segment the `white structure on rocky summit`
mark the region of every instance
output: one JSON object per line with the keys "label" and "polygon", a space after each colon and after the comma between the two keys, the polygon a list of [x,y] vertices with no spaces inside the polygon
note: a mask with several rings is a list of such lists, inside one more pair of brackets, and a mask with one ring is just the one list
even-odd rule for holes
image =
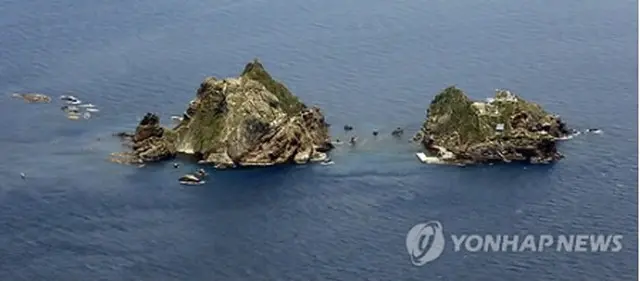
{"label": "white structure on rocky summit", "polygon": [[502,101],[506,101],[513,102],[517,101],[517,97],[508,90],[506,90],[496,89],[496,96],[494,100]]}

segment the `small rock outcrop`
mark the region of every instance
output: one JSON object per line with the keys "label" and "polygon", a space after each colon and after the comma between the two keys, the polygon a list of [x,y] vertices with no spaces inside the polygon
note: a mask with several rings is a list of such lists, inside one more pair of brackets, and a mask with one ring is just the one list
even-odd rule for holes
{"label": "small rock outcrop", "polygon": [[400,127],[396,128],[396,129],[392,131],[391,135],[397,137],[401,137],[404,132],[405,131],[401,128]]}
{"label": "small rock outcrop", "polygon": [[526,101],[506,90],[498,90],[494,98],[490,98],[485,102],[475,102],[471,100],[459,89],[455,87],[448,87],[438,94],[431,103],[427,111],[427,118],[419,132],[412,139],[419,142],[444,163],[463,164],[522,161],[534,163],[551,163],[564,157],[557,151],[556,140],[568,136],[570,132],[566,125],[558,116],[547,113],[539,105]]}
{"label": "small rock outcrop", "polygon": [[16,93],[11,96],[15,98],[20,98],[29,103],[50,103],[52,99],[48,96],[43,94],[36,93],[32,93],[18,94]]}
{"label": "small rock outcrop", "polygon": [[220,79],[212,77],[206,78],[201,84],[194,99],[190,102],[180,122],[172,129],[164,128],[159,125],[159,117],[154,114],[147,114],[139,124],[131,141],[134,152],[128,154],[135,163],[159,161],[173,156],[177,153],[191,154],[197,157],[200,163],[213,165],[217,168],[228,168],[248,166],[267,166],[286,163],[304,163],[326,159],[326,152],[333,148],[328,131],[328,125],[319,108],[307,106],[301,102],[282,84],[274,80],[259,61],[255,60],[247,65],[239,77]]}
{"label": "small rock outcrop", "polygon": [[133,150],[129,152],[117,153],[112,154],[111,160],[114,162],[128,164],[141,164],[147,162],[153,162],[160,161],[172,158],[176,154],[175,143],[175,133],[170,129],[160,126],[159,117],[155,114],[151,113],[147,113],[140,122],[133,134],[124,132],[113,135],[121,138]]}

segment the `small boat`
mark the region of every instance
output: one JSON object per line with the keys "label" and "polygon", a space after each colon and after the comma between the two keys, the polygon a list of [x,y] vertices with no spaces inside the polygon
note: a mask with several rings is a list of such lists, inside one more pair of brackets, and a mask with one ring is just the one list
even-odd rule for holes
{"label": "small boat", "polygon": [[61,110],[68,113],[79,113],[79,111],[78,107],[71,105],[65,105],[61,107]]}
{"label": "small boat", "polygon": [[70,95],[62,95],[61,97],[60,95],[60,100],[67,102],[68,104],[72,104],[77,105],[75,104],[79,104],[82,102],[79,99],[74,96]]}
{"label": "small boat", "polygon": [[181,181],[185,181],[196,182],[200,181],[200,177],[199,179],[196,175],[190,174],[188,174],[183,176],[178,180]]}
{"label": "small boat", "polygon": [[86,111],[89,112],[99,112],[100,110],[96,108],[87,108]]}
{"label": "small boat", "polygon": [[67,101],[73,101],[78,100],[75,96],[69,95],[61,95],[60,98],[60,100]]}
{"label": "small boat", "polygon": [[178,116],[174,115],[175,116],[171,116],[171,119],[174,121],[179,122],[183,121],[183,117],[182,116]]}
{"label": "small boat", "polygon": [[84,104],[77,106],[79,107],[88,108],[92,108],[96,107],[95,105],[88,103],[90,104]]}
{"label": "small boat", "polygon": [[324,161],[319,164],[323,165],[331,165],[336,164],[331,160],[327,160],[329,161]]}
{"label": "small boat", "polygon": [[83,115],[84,119],[89,119],[91,118],[91,114],[89,112],[85,112]]}
{"label": "small boat", "polygon": [[206,183],[206,181],[202,180],[198,181],[179,181],[180,184],[185,185],[201,185]]}
{"label": "small boat", "polygon": [[60,96],[60,99],[68,103],[68,104],[72,104],[76,105],[81,103],[81,101],[77,98],[75,96],[67,95],[64,95]]}
{"label": "small boat", "polygon": [[201,185],[207,182],[202,179],[207,175],[204,171],[203,169],[199,169],[195,174],[187,174],[179,178],[179,183],[185,185]]}
{"label": "small boat", "polygon": [[600,134],[603,132],[599,129],[595,128],[592,128],[585,130],[585,133],[589,133]]}

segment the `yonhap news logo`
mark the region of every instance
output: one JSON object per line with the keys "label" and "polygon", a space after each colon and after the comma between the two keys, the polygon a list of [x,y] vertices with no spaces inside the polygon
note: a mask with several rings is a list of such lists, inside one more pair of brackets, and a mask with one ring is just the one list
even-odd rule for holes
{"label": "yonhap news logo", "polygon": [[406,246],[411,258],[412,263],[417,266],[423,265],[439,257],[443,252],[445,244],[445,240],[441,223],[437,221],[431,221],[429,222],[415,225],[408,233],[406,239]]}
{"label": "yonhap news logo", "polygon": [[618,252],[622,250],[623,235],[617,234],[586,234],[556,235],[544,234],[536,235],[532,234],[520,235],[490,234],[451,234],[448,242],[442,225],[438,220],[415,225],[408,232],[406,236],[406,248],[410,256],[412,264],[416,266],[422,266],[436,259],[442,255],[446,246],[450,246],[454,252],[548,252],[552,251],[559,252]]}

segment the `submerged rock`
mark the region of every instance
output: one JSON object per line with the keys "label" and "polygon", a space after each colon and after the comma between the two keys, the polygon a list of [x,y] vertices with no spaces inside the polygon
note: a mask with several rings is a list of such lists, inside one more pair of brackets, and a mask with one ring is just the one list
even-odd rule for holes
{"label": "submerged rock", "polygon": [[450,163],[478,163],[524,161],[535,163],[549,163],[563,158],[562,154],[557,151],[556,140],[566,137],[571,133],[563,121],[558,116],[547,113],[537,104],[526,101],[506,90],[497,90],[496,96],[484,102],[475,102],[471,100],[459,89],[455,87],[448,87],[435,97],[427,111],[427,118],[420,131],[415,135],[414,140],[419,142],[428,149],[436,154],[442,161]]}
{"label": "submerged rock", "polygon": [[207,78],[202,82],[194,99],[190,102],[182,120],[172,129],[159,127],[159,118],[154,114],[147,114],[139,124],[133,139],[135,154],[144,162],[163,160],[178,153],[192,154],[199,158],[199,163],[211,164],[218,168],[226,168],[246,166],[267,166],[284,163],[305,163],[323,157],[323,153],[333,148],[328,133],[328,126],[319,108],[306,106],[283,85],[272,78],[259,61],[255,60],[247,65],[239,77],[223,79]]}
{"label": "submerged rock", "polygon": [[135,135],[135,134],[127,132],[118,132],[113,134],[114,137],[118,137],[124,140],[132,140]]}
{"label": "submerged rock", "polygon": [[397,137],[401,137],[404,132],[404,130],[402,128],[398,127],[393,131],[392,131],[391,135]]}
{"label": "submerged rock", "polygon": [[48,96],[43,94],[35,93],[16,94],[18,93],[12,95],[12,97],[17,98],[21,98],[25,101],[29,103],[50,103],[52,99]]}

